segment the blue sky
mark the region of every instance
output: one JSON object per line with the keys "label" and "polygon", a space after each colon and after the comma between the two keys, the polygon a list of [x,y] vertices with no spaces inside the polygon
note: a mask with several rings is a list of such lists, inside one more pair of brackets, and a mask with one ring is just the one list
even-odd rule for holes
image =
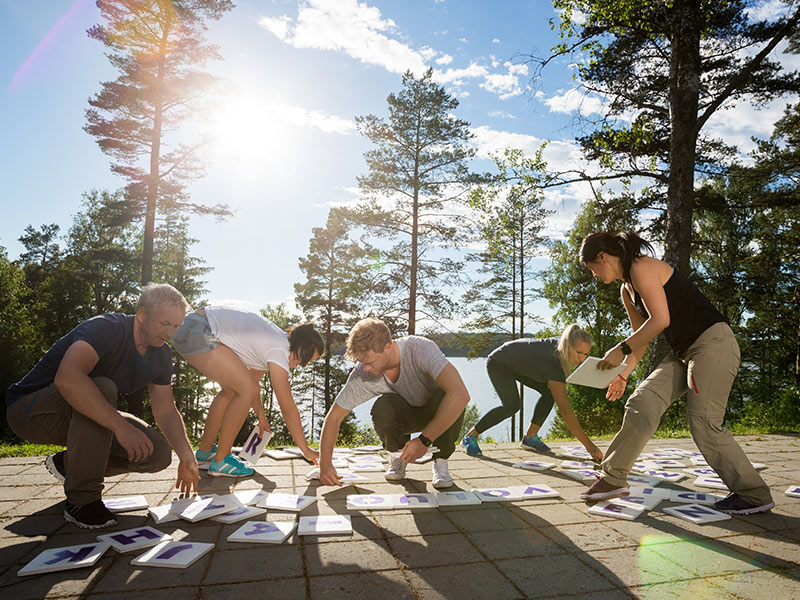
{"label": "blue sky", "polygon": [[[238,90],[211,119],[217,141],[206,177],[190,186],[193,201],[228,204],[236,213],[222,224],[208,218],[193,218],[190,233],[200,239],[193,252],[214,269],[207,277],[210,299],[217,301],[239,300],[251,309],[293,299],[293,284],[302,279],[296,261],[307,252],[311,229],[324,224],[330,206],[357,200],[356,177],[365,172],[363,153],[370,145],[355,131],[354,116],[366,114],[386,115],[386,95],[400,89],[401,74],[408,68],[418,72],[433,66],[436,79],[461,101],[456,116],[471,122],[479,158],[475,168],[488,168],[487,154],[511,146],[533,151],[543,139],[552,140],[546,156],[555,167],[579,161],[572,124],[578,111],[588,114],[599,109],[601,99],[581,95],[565,60],[550,65],[536,82],[524,55],[543,55],[557,40],[548,20],[556,16],[549,1],[407,0],[401,1],[309,0],[236,0],[237,7],[212,26],[208,37],[219,45],[224,60],[210,69],[230,79]],[[88,98],[99,91],[101,82],[117,77],[103,54],[102,44],[88,38],[85,30],[99,21],[99,13],[92,0],[0,0],[0,77],[3,83],[2,108],[3,219],[0,223],[0,242],[15,259],[22,249],[17,239],[28,224],[58,223],[65,233],[79,208],[82,194],[92,189],[117,189],[124,183],[109,171],[109,160],[83,128]],[[752,147],[751,136],[767,137],[786,100],[757,111],[745,104],[722,112],[709,126],[745,152]],[[548,232],[555,238],[565,231],[588,190],[578,185],[548,193],[547,204],[556,212],[548,223]],[[547,306],[538,302],[532,312],[547,317]],[[787,57],[787,66],[797,66],[797,57]]]}

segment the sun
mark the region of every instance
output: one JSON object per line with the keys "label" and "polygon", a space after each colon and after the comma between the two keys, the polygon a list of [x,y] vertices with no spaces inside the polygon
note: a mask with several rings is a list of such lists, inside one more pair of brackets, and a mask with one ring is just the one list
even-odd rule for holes
{"label": "sun", "polygon": [[212,151],[218,158],[230,161],[242,170],[267,169],[285,157],[291,136],[285,122],[277,117],[273,107],[265,103],[259,102],[252,98],[239,96],[228,99],[214,114],[211,121]]}

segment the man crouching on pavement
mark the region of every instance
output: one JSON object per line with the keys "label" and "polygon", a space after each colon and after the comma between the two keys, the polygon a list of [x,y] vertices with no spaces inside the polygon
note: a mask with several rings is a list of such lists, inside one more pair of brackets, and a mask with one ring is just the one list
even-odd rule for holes
{"label": "man crouching on pavement", "polygon": [[[374,427],[386,450],[390,451],[390,466],[385,475],[388,481],[404,480],[406,465],[423,456],[432,444],[438,448],[434,455],[432,483],[435,489],[444,489],[454,485],[449,473],[447,460],[453,452],[459,436],[469,395],[458,372],[433,341],[419,336],[409,336],[393,340],[386,324],[378,319],[368,318],[358,322],[348,335],[346,355],[358,363],[332,405],[323,424],[320,441],[320,481],[327,485],[341,485],[341,480],[332,464],[332,455],[341,422],[357,406],[377,396],[371,412]],[[409,434],[417,432],[421,434],[411,441]]]}
{"label": "man crouching on pavement", "polygon": [[[64,484],[66,498],[64,518],[85,530],[114,526],[117,521],[102,501],[103,478],[129,472],[158,472],[171,464],[171,445],[180,459],[176,488],[186,493],[197,489],[199,470],[180,415],[175,405],[171,386],[172,354],[167,342],[183,322],[188,304],[180,292],[168,284],[148,284],[143,289],[134,314],[108,313],[88,319],[57,341],[26,376],[8,389],[6,398],[8,424],[18,436],[34,443],[66,445],[66,450],[47,457],[46,464],[49,471]],[[148,389],[153,415],[163,435],[137,417],[117,410],[118,394],[135,392],[146,385]]]}

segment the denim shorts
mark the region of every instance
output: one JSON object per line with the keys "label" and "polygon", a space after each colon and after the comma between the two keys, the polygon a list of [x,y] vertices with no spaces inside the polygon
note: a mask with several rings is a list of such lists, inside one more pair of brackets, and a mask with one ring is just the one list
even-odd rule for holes
{"label": "denim shorts", "polygon": [[173,345],[176,350],[181,356],[186,357],[206,353],[211,351],[221,345],[221,341],[212,334],[206,314],[200,314],[193,312],[186,316],[183,323],[174,335],[172,339]]}

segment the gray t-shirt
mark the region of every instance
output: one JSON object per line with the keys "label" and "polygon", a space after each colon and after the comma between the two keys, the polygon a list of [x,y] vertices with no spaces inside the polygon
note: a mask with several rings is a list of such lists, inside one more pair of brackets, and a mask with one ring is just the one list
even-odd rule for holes
{"label": "gray t-shirt", "polygon": [[360,363],[351,372],[344,387],[334,401],[341,407],[347,410],[352,410],[359,405],[377,396],[388,393],[398,394],[413,406],[423,406],[439,388],[435,380],[449,362],[434,342],[420,336],[409,336],[395,340],[400,350],[400,373],[397,381],[393,383],[383,375],[370,375]]}

